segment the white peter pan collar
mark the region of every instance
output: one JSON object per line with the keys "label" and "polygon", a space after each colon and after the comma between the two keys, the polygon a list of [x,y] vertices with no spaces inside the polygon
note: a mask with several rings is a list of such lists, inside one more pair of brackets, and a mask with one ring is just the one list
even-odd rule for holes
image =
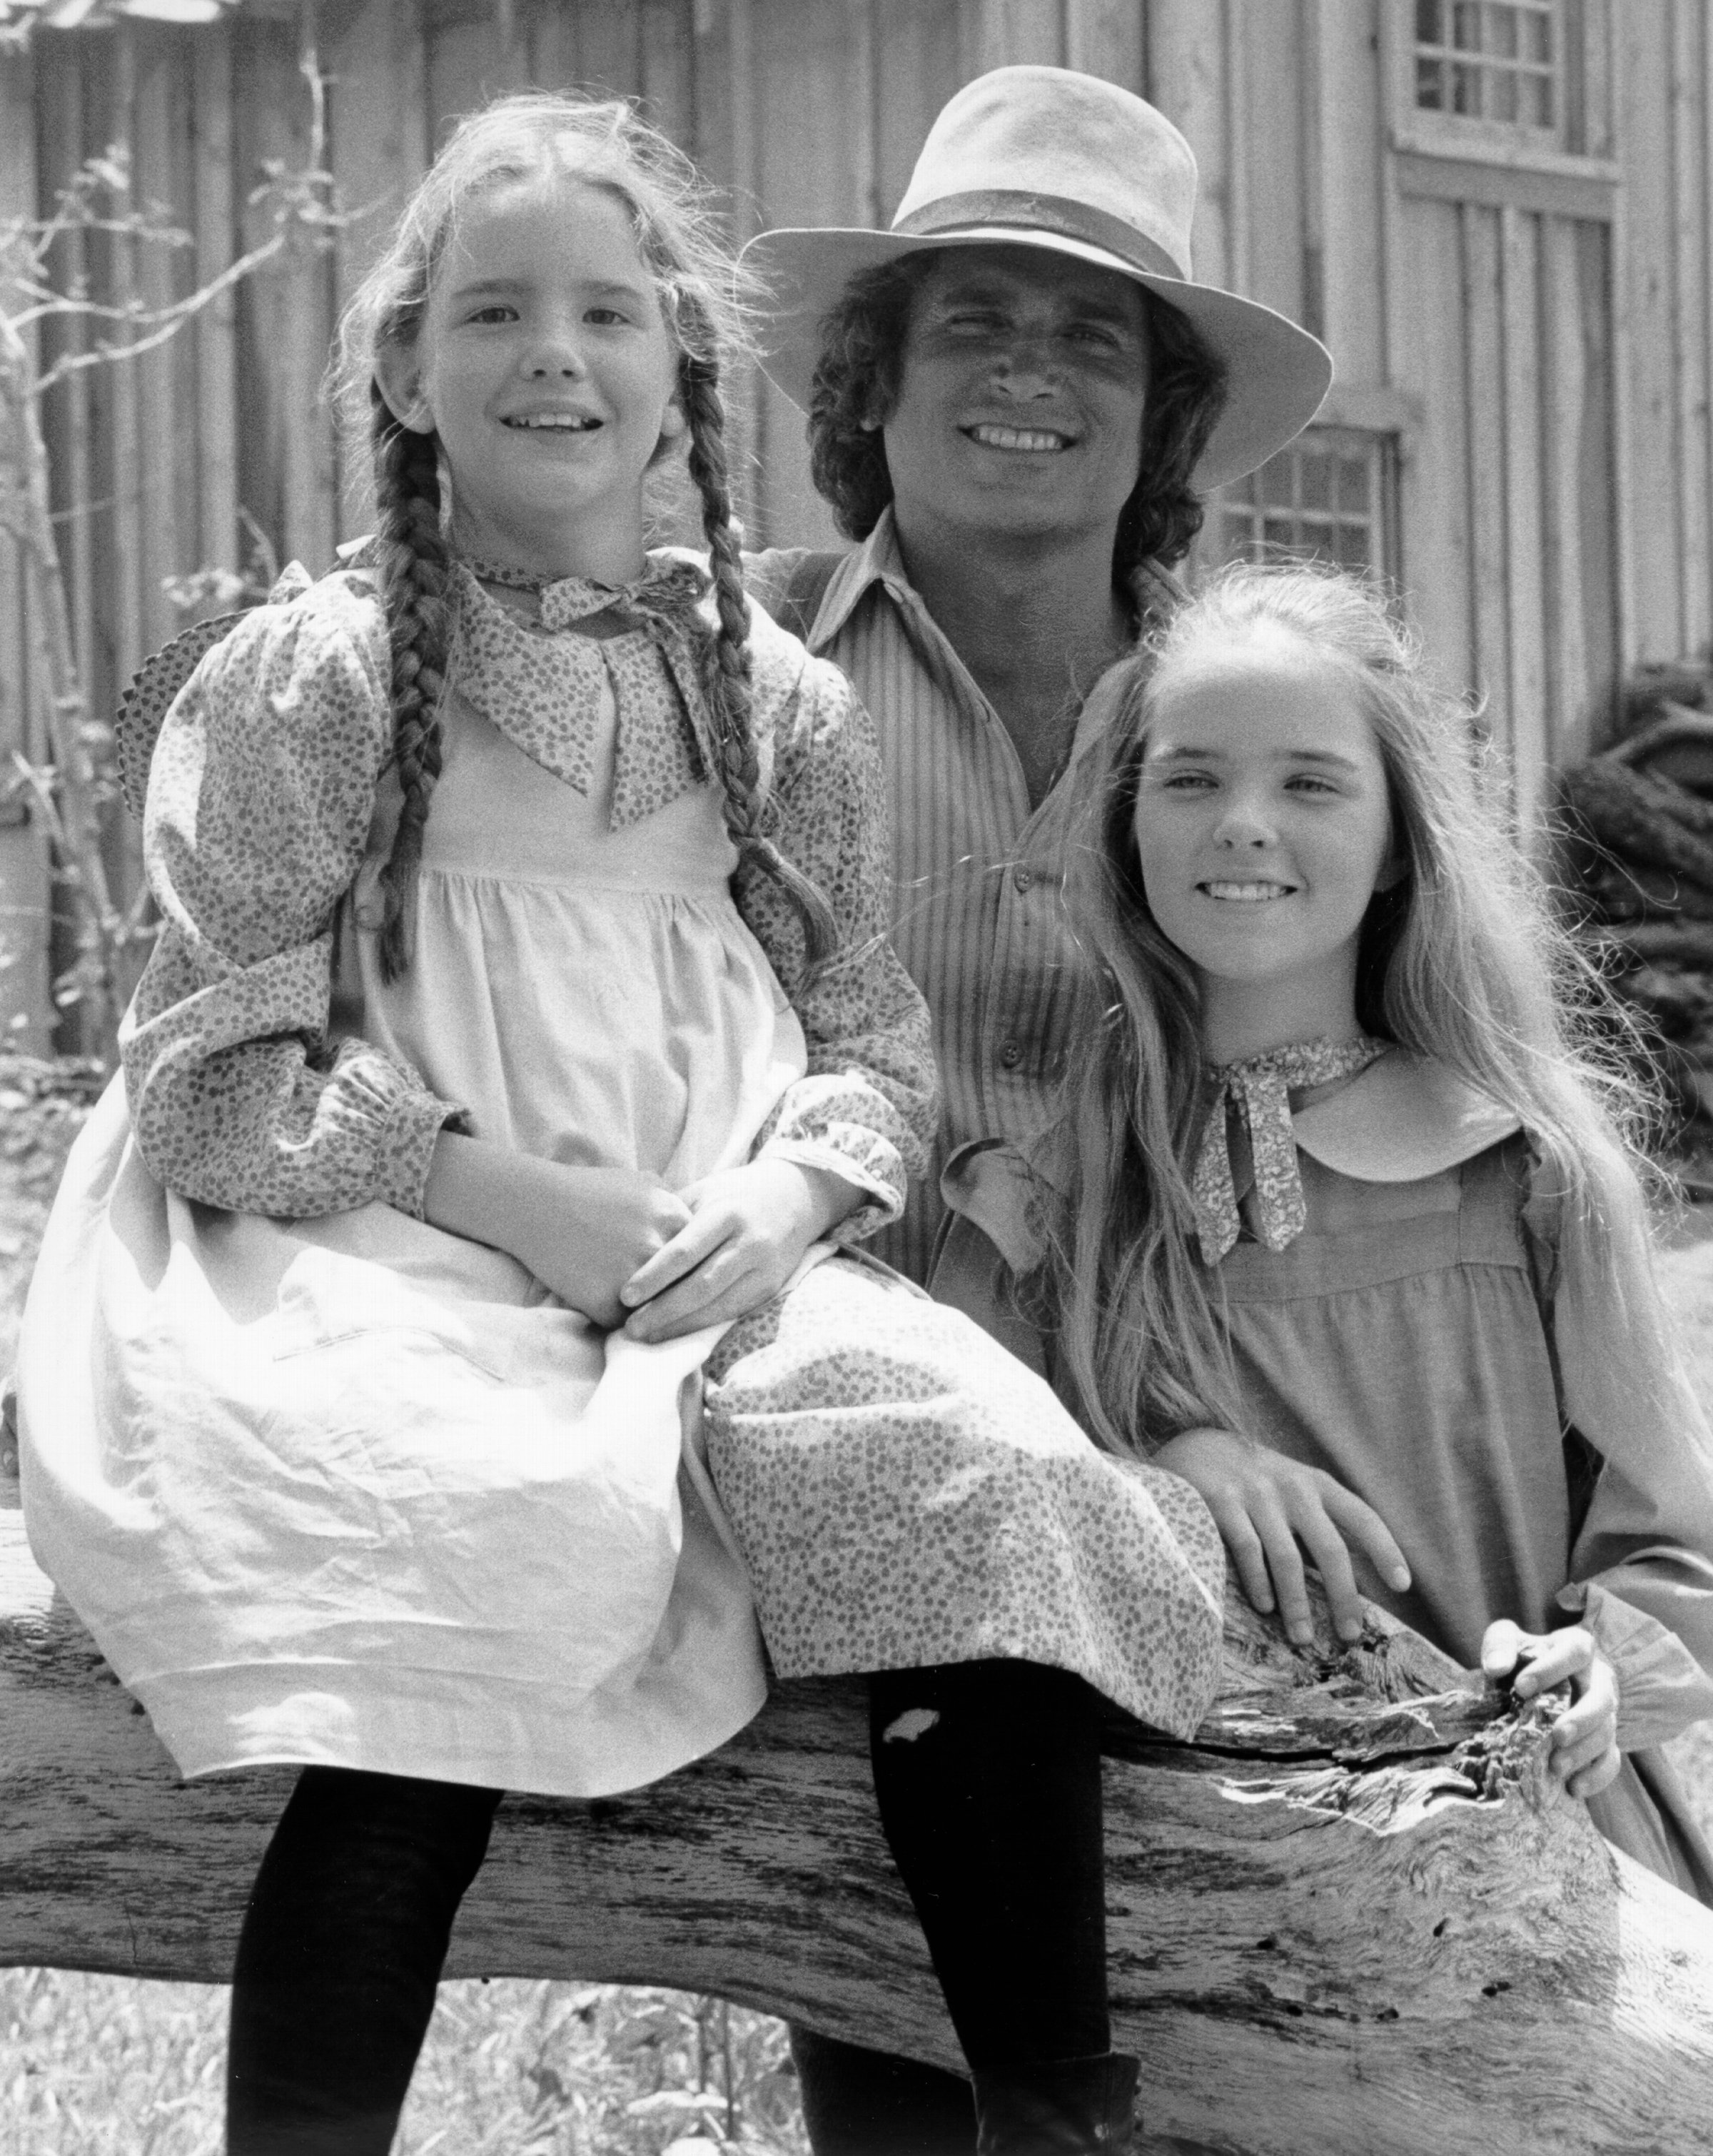
{"label": "white peter pan collar", "polygon": [[[1364,1183],[1402,1183],[1424,1179],[1462,1164],[1523,1127],[1517,1116],[1469,1085],[1439,1061],[1392,1046],[1351,1080],[1292,1114],[1292,1133],[1300,1150],[1336,1173]],[[1014,1270],[1027,1270],[1040,1260],[1040,1245],[1028,1216],[1032,1170],[1050,1186],[1060,1185],[1045,1135],[1018,1145],[992,1138],[966,1142],[950,1155],[941,1177],[941,1196],[948,1209],[981,1227]]]}
{"label": "white peter pan collar", "polygon": [[1393,1047],[1344,1085],[1293,1112],[1292,1132],[1298,1147],[1324,1166],[1355,1180],[1385,1183],[1418,1181],[1461,1164],[1522,1127],[1519,1117],[1473,1087],[1439,1061]]}

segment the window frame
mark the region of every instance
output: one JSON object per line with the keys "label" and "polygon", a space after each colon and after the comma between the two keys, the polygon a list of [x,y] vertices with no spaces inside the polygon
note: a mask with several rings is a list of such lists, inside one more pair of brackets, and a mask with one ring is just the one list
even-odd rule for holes
{"label": "window frame", "polygon": [[[1573,103],[1571,76],[1572,13],[1564,0],[1408,0],[1409,116],[1413,126],[1449,133],[1476,146],[1484,141],[1512,144],[1564,154],[1570,151]],[[1423,4],[1440,8],[1442,36],[1429,49],[1444,80],[1459,67],[1475,69],[1483,96],[1505,75],[1514,79],[1520,90],[1527,79],[1544,77],[1551,90],[1551,117],[1546,124],[1494,115],[1459,112],[1452,105],[1430,106],[1420,103],[1419,89],[1423,48],[1419,20]],[[1552,51],[1544,69],[1521,52],[1513,55],[1454,44],[1458,12],[1465,8],[1477,8],[1483,33],[1500,10],[1516,14],[1520,34],[1529,19],[1546,21],[1549,28]]]}
{"label": "window frame", "polygon": [[1380,0],[1378,23],[1388,100],[1391,164],[1401,194],[1500,203],[1585,218],[1611,218],[1622,177],[1613,143],[1613,0],[1554,0],[1559,36],[1559,124],[1554,138],[1541,130],[1418,107],[1416,104],[1416,0]]}
{"label": "window frame", "polygon": [[1614,6],[1619,0],[1557,0],[1562,44],[1562,125],[1558,142],[1550,142],[1541,131],[1428,110],[1416,104],[1416,0],[1379,0],[1379,40],[1390,121],[1390,164],[1397,188],[1406,196],[1433,196],[1452,203],[1500,203],[1577,218],[1613,218],[1623,176],[1614,145]]}
{"label": "window frame", "polygon": [[[1207,498],[1207,517],[1193,552],[1196,571],[1203,575],[1234,559],[1304,560],[1377,576],[1391,589],[1403,583],[1400,498],[1406,441],[1399,426],[1335,414],[1318,418],[1257,471],[1216,490]],[[1340,464],[1360,456],[1370,466],[1369,506],[1361,518],[1340,514],[1341,488],[1336,478],[1325,505],[1303,501],[1304,452],[1321,449]],[[1333,551],[1304,548],[1300,534],[1304,521],[1341,526],[1362,521],[1377,543],[1377,556],[1357,567]],[[1239,498],[1243,490],[1260,490],[1263,475],[1282,458],[1291,460],[1292,503],[1248,502]],[[1269,508],[1285,512],[1299,530],[1296,539],[1274,542],[1266,534]],[[1232,546],[1230,524],[1242,519],[1252,526],[1251,536],[1238,547]]]}

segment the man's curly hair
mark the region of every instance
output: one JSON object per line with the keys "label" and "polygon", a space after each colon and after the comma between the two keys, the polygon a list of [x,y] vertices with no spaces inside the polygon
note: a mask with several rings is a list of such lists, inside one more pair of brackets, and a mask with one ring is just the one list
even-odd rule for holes
{"label": "man's curly hair", "polygon": [[[839,529],[854,541],[867,537],[894,495],[883,438],[876,422],[890,418],[900,393],[910,304],[940,250],[921,250],[857,275],[820,324],[821,351],[812,382],[808,426],[813,485],[832,507]],[[1170,567],[1184,556],[1203,521],[1203,506],[1192,486],[1192,475],[1226,403],[1227,371],[1182,313],[1144,289],[1151,364],[1136,486],[1120,515],[1114,551],[1114,583],[1126,586],[1133,571],[1150,558]]]}

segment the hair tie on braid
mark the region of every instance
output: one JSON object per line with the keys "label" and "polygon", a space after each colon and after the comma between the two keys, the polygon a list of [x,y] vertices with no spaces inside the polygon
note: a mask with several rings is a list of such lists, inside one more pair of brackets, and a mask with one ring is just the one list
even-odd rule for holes
{"label": "hair tie on braid", "polygon": [[718,752],[726,829],[742,857],[755,861],[791,899],[804,923],[807,968],[811,975],[829,959],[838,944],[837,925],[828,901],[813,881],[783,855],[762,828],[762,803],[760,764],[754,734],[747,605],[725,459],[723,401],[719,392],[717,361],[685,351],[680,362],[681,391],[690,424],[689,471],[702,500],[719,629],[703,670],[712,732]]}
{"label": "hair tie on braid", "polygon": [[441,769],[442,745],[438,710],[449,643],[449,559],[441,526],[437,436],[415,433],[396,422],[375,383],[372,388],[382,595],[391,639],[393,752],[403,798],[389,857],[382,872],[383,911],[377,947],[382,977],[390,983],[406,970],[411,954],[410,916],[430,797]]}

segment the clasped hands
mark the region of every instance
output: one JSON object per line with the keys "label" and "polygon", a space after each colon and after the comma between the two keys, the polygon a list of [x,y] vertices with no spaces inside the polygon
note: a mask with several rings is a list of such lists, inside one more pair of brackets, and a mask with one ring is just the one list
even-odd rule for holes
{"label": "clasped hands", "polygon": [[703,1178],[674,1193],[651,1176],[628,1169],[569,1165],[514,1152],[444,1132],[438,1140],[425,1193],[424,1213],[433,1224],[509,1252],[562,1301],[601,1326],[645,1342],[662,1341],[747,1314],[782,1290],[808,1250],[861,1201],[861,1189],[837,1173],[767,1156]]}
{"label": "clasped hands", "polygon": [[[1339,1637],[1352,1640],[1361,1634],[1361,1600],[1353,1557],[1367,1562],[1393,1591],[1406,1591],[1412,1578],[1403,1553],[1379,1513],[1331,1476],[1230,1431],[1203,1428],[1182,1433],[1155,1452],[1152,1460],[1189,1481],[1207,1502],[1249,1600],[1264,1614],[1277,1609],[1290,1639],[1307,1645],[1314,1636],[1305,1574],[1305,1553],[1319,1570]],[[1551,1768],[1573,1796],[1588,1799],[1609,1785],[1622,1763],[1615,1737],[1619,1690],[1615,1671],[1587,1629],[1577,1625],[1533,1635],[1507,1619],[1487,1626],[1480,1650],[1483,1672],[1494,1681],[1513,1676],[1515,1695],[1523,1700],[1568,1681],[1573,1700],[1553,1725]]]}
{"label": "clasped hands", "polygon": [[649,1248],[617,1290],[616,1302],[627,1337],[654,1342],[746,1315],[781,1291],[810,1248],[854,1207],[862,1194],[836,1173],[767,1157],[698,1179],[669,1201],[682,1217],[671,1219],[672,1232]]}

